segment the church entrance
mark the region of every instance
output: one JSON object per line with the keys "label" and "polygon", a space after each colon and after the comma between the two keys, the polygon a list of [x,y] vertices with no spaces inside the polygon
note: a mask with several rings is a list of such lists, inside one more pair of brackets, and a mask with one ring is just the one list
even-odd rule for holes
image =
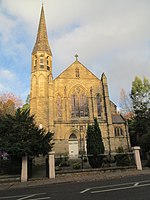
{"label": "church entrance", "polygon": [[79,153],[78,146],[78,141],[76,136],[74,133],[70,135],[69,140],[69,156],[74,157],[78,156],[78,151]]}

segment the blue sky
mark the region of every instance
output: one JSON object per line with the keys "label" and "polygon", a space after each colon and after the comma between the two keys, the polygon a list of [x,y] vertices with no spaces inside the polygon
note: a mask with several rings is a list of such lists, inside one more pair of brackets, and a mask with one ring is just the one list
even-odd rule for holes
{"label": "blue sky", "polygon": [[[125,89],[128,94],[130,90],[132,82],[136,76],[144,77],[145,76],[150,80],[150,0],[92,0],[43,0],[49,41],[53,55],[53,76],[56,77],[75,60],[74,55],[79,54],[79,61],[100,78],[103,71],[108,79],[110,98],[118,105],[121,88]],[[24,101],[29,93],[30,85],[31,54],[36,38],[42,2],[42,0],[0,0],[0,93],[11,92],[20,97]]]}

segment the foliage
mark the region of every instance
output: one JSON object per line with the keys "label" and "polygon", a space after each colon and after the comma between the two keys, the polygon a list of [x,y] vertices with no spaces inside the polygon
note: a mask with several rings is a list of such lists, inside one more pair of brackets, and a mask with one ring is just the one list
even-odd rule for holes
{"label": "foliage", "polygon": [[59,166],[64,167],[69,166],[69,159],[68,155],[60,155],[60,156],[55,158],[55,166]]}
{"label": "foliage", "polygon": [[132,87],[130,97],[131,97],[134,114],[134,120],[133,118],[130,122],[129,120],[129,129],[131,136],[131,143],[133,142],[134,145],[140,145],[140,141],[142,136],[145,134],[150,134],[150,81],[149,83],[148,79],[144,78],[142,82],[142,79],[138,77],[135,77],[135,79],[132,83]]}
{"label": "foliage", "polygon": [[150,134],[148,133],[149,134],[145,134],[141,136],[140,145],[144,153],[145,152],[150,152]]}
{"label": "foliage", "polygon": [[20,98],[11,93],[5,93],[1,95],[0,96],[0,116],[3,116],[7,114],[14,115],[16,111],[16,108],[20,107],[22,104],[22,102]]}
{"label": "foliage", "polygon": [[37,156],[40,154],[46,155],[51,150],[53,146],[52,139],[53,134],[49,132],[46,133],[45,129],[39,129],[37,125],[35,124],[34,119],[34,115],[30,116],[29,112],[31,112],[29,110],[21,111],[21,109],[17,109],[17,110],[14,116],[10,115],[6,115],[5,117],[1,117],[0,120],[0,149],[6,152],[11,156],[16,156],[21,157],[26,155],[31,156]]}
{"label": "foliage", "polygon": [[80,169],[81,168],[81,164],[78,162],[77,162],[73,164],[73,169]]}
{"label": "foliage", "polygon": [[92,125],[88,125],[87,134],[87,151],[89,163],[93,169],[94,168],[101,167],[103,158],[101,154],[104,154],[104,147],[103,143],[100,129],[96,118],[94,120],[94,124]]}
{"label": "foliage", "polygon": [[30,108],[30,95],[28,95],[26,101],[26,103],[22,106],[21,110],[23,111],[31,109]]}
{"label": "foliage", "polygon": [[117,167],[118,166],[129,166],[130,164],[130,160],[129,155],[125,153],[123,147],[117,147],[119,148],[115,151],[118,153],[115,157]]}

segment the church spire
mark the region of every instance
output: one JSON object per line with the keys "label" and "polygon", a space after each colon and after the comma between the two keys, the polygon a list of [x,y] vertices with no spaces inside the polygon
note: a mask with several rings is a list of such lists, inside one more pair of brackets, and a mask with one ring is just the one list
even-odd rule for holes
{"label": "church spire", "polygon": [[43,4],[42,5],[40,20],[38,30],[36,41],[36,42],[33,49],[32,54],[38,53],[36,52],[38,51],[42,51],[47,52],[47,55],[48,53],[51,57],[52,55],[51,51],[48,41],[47,31],[46,27],[45,18]]}

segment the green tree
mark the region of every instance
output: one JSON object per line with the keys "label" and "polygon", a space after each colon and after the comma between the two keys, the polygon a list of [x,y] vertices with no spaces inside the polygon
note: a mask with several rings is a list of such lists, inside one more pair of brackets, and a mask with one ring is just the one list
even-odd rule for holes
{"label": "green tree", "polygon": [[26,103],[22,106],[21,110],[23,111],[31,109],[30,108],[30,95],[28,95],[26,101]]}
{"label": "green tree", "polygon": [[45,129],[39,129],[39,127],[35,124],[34,120],[34,116],[30,116],[29,111],[30,110],[21,111],[21,109],[17,109],[17,110],[14,116],[10,115],[6,115],[6,116],[0,118],[0,149],[6,152],[11,156],[13,157],[32,156],[37,156],[40,154],[46,155],[51,150],[53,146],[52,139],[53,134],[50,132],[46,133]]}
{"label": "green tree", "polygon": [[103,155],[104,153],[104,147],[103,143],[100,129],[96,118],[94,120],[94,124],[92,125],[88,125],[87,134],[87,151],[89,163],[90,164],[92,168],[96,168],[101,167],[103,159],[102,153]]}
{"label": "green tree", "polygon": [[133,120],[129,121],[129,125],[131,137],[131,143],[134,145],[140,145],[140,142],[142,135],[146,134],[150,134],[150,83],[147,78],[144,78],[143,80],[139,77],[135,77],[135,79],[132,83],[132,87],[130,97],[131,97],[134,115],[134,116]]}

